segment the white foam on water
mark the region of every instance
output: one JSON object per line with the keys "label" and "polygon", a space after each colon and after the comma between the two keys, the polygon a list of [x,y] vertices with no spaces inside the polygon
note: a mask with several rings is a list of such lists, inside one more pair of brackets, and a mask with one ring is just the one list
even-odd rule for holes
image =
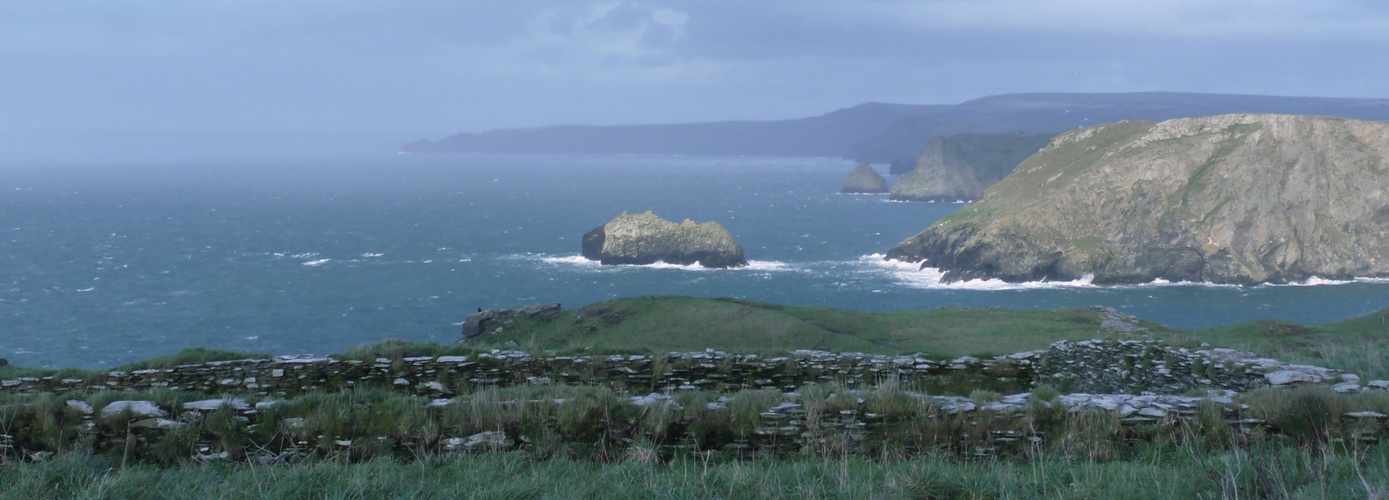
{"label": "white foam on water", "polygon": [[381,257],[385,254],[383,253],[364,253],[359,256],[363,258],[368,258]]}
{"label": "white foam on water", "polygon": [[[1240,285],[1203,282],[1183,281],[1174,282],[1159,278],[1147,283],[1124,285],[1093,285],[1093,275],[1088,274],[1077,280],[1060,282],[1052,281],[1042,281],[1011,283],[998,279],[978,279],[948,283],[942,283],[944,273],[937,268],[920,266],[926,261],[912,262],[886,260],[884,254],[871,254],[860,257],[860,262],[871,263],[887,270],[900,282],[913,288],[987,290],[1016,290],[1062,288],[1144,288],[1169,287],[1245,288]],[[1280,284],[1260,284],[1251,288],[1317,286],[1340,285],[1354,283],[1369,283],[1384,284],[1389,283],[1389,278],[1357,278],[1349,280],[1336,280],[1313,277],[1305,281]]]}
{"label": "white foam on water", "polygon": [[302,264],[306,266],[310,266],[314,267],[319,266],[333,260],[325,258],[326,259],[321,259],[304,262]]}
{"label": "white foam on water", "polygon": [[1011,283],[998,279],[979,279],[951,282],[943,282],[944,272],[932,267],[921,267],[923,262],[908,262],[897,260],[887,260],[883,254],[872,254],[861,257],[859,261],[880,266],[887,271],[899,282],[912,288],[975,290],[991,291],[1002,290],[1019,290],[1061,288],[1091,288],[1097,286],[1092,284],[1093,276],[1087,275],[1078,280],[1068,281],[1046,281]]}
{"label": "white foam on water", "polygon": [[318,256],[320,254],[313,252],[304,253],[289,255],[290,258],[303,259],[311,259]]}
{"label": "white foam on water", "polygon": [[598,261],[590,260],[580,255],[556,256],[545,256],[544,254],[533,257],[542,262],[550,264],[562,264],[589,267],[597,267],[601,265]]}
{"label": "white foam on water", "polygon": [[90,292],[95,290],[95,287],[90,287],[88,288],[75,290],[75,291],[80,292]]}
{"label": "white foam on water", "polygon": [[603,266],[599,261],[587,259],[581,255],[551,256],[543,254],[536,255],[517,255],[508,257],[521,259],[532,258],[548,264],[569,265],[590,269],[609,268],[619,269],[626,268],[669,269],[691,271],[759,271],[764,272],[793,270],[792,266],[785,262],[750,260],[747,266],[732,268],[708,268],[696,263],[685,265],[662,262],[640,265],[625,265]]}

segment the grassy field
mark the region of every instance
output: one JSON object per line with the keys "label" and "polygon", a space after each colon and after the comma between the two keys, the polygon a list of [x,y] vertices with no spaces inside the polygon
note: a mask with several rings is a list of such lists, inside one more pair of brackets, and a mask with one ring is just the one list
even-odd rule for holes
{"label": "grassy field", "polygon": [[1389,309],[1323,325],[1306,325],[1274,320],[1265,320],[1206,330],[1183,330],[1145,321],[1136,322],[1146,331],[1128,332],[1102,329],[1102,312],[1092,308],[1018,311],[996,308],[942,308],[915,311],[867,312],[819,307],[790,307],[739,300],[680,297],[645,297],[604,302],[580,308],[550,322],[519,322],[497,334],[485,334],[464,344],[475,349],[506,348],[508,341],[529,352],[554,351],[567,353],[696,351],[711,348],[733,352],[778,353],[799,349],[890,354],[905,353],[945,359],[966,355],[989,356],[1044,348],[1058,340],[1112,339],[1157,339],[1192,348],[1205,342],[1216,347],[1234,347],[1285,360],[1346,370],[1372,378],[1389,378],[1389,330]]}
{"label": "grassy field", "polygon": [[[408,352],[417,355],[467,354],[494,349],[518,349],[535,353],[652,353],[714,349],[741,353],[776,354],[798,349],[887,354],[920,354],[941,360],[967,355],[983,357],[1045,348],[1057,340],[1114,339],[1157,339],[1192,348],[1204,342],[1213,346],[1239,348],[1287,361],[1319,365],[1354,372],[1370,378],[1389,378],[1389,325],[1389,309],[1323,325],[1303,325],[1270,319],[1206,330],[1181,330],[1142,320],[1136,323],[1146,330],[1130,332],[1102,329],[1102,312],[1093,308],[1019,311],[996,308],[941,308],[915,311],[867,312],[819,307],[791,307],[740,300],[681,297],[643,297],[603,302],[568,311],[552,321],[519,319],[499,333],[483,335],[456,346],[394,341],[360,346],[338,357],[360,359]],[[197,349],[123,366],[120,371],[220,360],[263,357],[267,355]],[[82,376],[82,370],[37,370],[0,365],[0,378],[53,375]]]}
{"label": "grassy field", "polygon": [[609,463],[562,459],[538,460],[525,453],[466,455],[406,461],[385,458],[358,462],[315,460],[280,466],[259,466],[251,464],[186,465],[169,469],[146,465],[122,467],[106,457],[70,453],[49,461],[0,468],[0,499],[69,498],[315,498],[338,499],[397,498],[559,499],[582,498],[682,499],[739,498],[948,499],[1035,498],[1123,499],[1231,499],[1235,498],[1346,499],[1384,498],[1389,492],[1389,445],[1382,445],[1351,454],[1327,454],[1317,450],[1269,446],[1213,452],[1193,447],[1151,447],[1135,460],[1118,463],[1039,454],[1023,461],[970,461],[936,457],[914,459],[845,457],[747,461],[688,458],[658,463],[635,456]]}
{"label": "grassy field", "polygon": [[[820,307],[791,307],[732,299],[707,299],[687,297],[644,297],[603,302],[572,311],[558,319],[541,323],[521,323],[498,334],[487,334],[467,342],[470,346],[497,347],[513,341],[523,350],[573,352],[596,351],[695,351],[712,348],[734,352],[774,353],[800,349],[889,354],[898,353],[919,353],[938,358],[1003,354],[1042,348],[1058,340],[1135,337],[1101,329],[1100,311],[1089,309],[1059,309],[1032,311],[997,309],[941,308],[928,310],[891,312],[866,312]],[[1183,332],[1144,322],[1157,337],[1176,338]]]}
{"label": "grassy field", "polygon": [[[642,410],[608,390],[590,387],[543,386],[480,390],[445,408],[426,407],[428,399],[384,390],[364,390],[304,395],[273,407],[260,424],[248,426],[222,411],[188,421],[187,427],[147,433],[151,446],[134,452],[114,446],[92,453],[60,421],[65,395],[7,396],[0,399],[0,426],[22,439],[76,443],[37,463],[0,453],[0,499],[59,498],[1001,498],[1380,498],[1389,493],[1389,443],[1363,445],[1347,437],[1352,425],[1328,416],[1351,410],[1389,411],[1389,393],[1338,395],[1324,388],[1268,388],[1242,395],[1248,414],[1281,425],[1283,432],[1240,431],[1215,418],[1180,424],[1121,425],[1116,417],[1100,412],[1066,412],[1035,406],[1010,424],[1041,430],[1047,439],[985,457],[971,452],[988,439],[971,421],[925,417],[931,409],[906,405],[891,386],[865,390],[863,406],[904,421],[879,430],[858,448],[831,446],[750,456],[721,450],[720,443],[751,432],[757,415],[785,397],[777,391],[743,391],[730,395],[726,411],[702,410],[713,395],[695,392],[675,394],[686,410]],[[448,453],[439,446],[442,437],[504,428],[526,446],[521,451]],[[86,399],[98,409],[115,399],[151,399],[167,406],[207,396],[163,390],[146,393],[93,393]],[[837,408],[824,391],[807,387],[798,391],[806,408],[831,413]],[[197,442],[233,452],[230,461],[199,462],[188,459]],[[273,448],[274,442],[308,441],[308,453]]]}
{"label": "grassy field", "polygon": [[[1217,419],[1173,426],[1120,426],[1112,416],[1048,411],[1037,405],[1007,425],[1039,431],[1047,440],[982,456],[970,451],[989,443],[973,423],[937,418],[892,387],[864,388],[862,405],[902,422],[872,435],[853,449],[837,447],[753,457],[721,449],[751,437],[759,413],[791,396],[774,391],[745,391],[723,395],[693,391],[673,394],[684,410],[638,408],[612,388],[541,386],[478,390],[443,408],[426,407],[427,399],[380,389],[305,394],[277,405],[252,426],[220,410],[176,430],[152,435],[151,446],[138,453],[117,453],[118,441],[94,449],[72,430],[80,419],[65,403],[68,398],[84,399],[98,410],[117,399],[148,399],[169,407],[215,395],[166,390],[53,395],[0,395],[0,434],[10,434],[28,449],[52,449],[58,454],[37,463],[0,455],[0,498],[785,498],[1386,498],[1389,493],[1389,444],[1365,445],[1354,439],[1355,425],[1336,417],[1350,410],[1389,413],[1389,393],[1334,394],[1325,388],[1263,389],[1241,395],[1245,415],[1272,423],[1277,432],[1239,431]],[[1059,339],[1134,338],[1241,348],[1282,359],[1348,370],[1372,378],[1389,378],[1389,310],[1322,325],[1261,321],[1207,330],[1185,331],[1145,322],[1128,332],[1102,329],[1103,312],[1092,308],[1025,311],[950,308],[882,313],[781,306],[736,300],[646,296],[593,304],[545,321],[519,319],[496,332],[454,346],[392,341],[358,347],[336,357],[349,359],[473,353],[496,348],[582,353],[724,350],[775,354],[795,349],[923,354],[937,358],[1008,353],[1042,348]],[[516,438],[522,452],[446,453],[443,438],[498,429]],[[130,370],[266,355],[196,349],[121,367]],[[815,385],[797,391],[808,412],[837,412],[828,395],[842,389]],[[188,459],[199,442],[232,452],[231,461],[200,464]],[[0,378],[33,375],[80,376],[82,370],[35,370],[4,366]],[[718,396],[728,397],[725,410],[702,410]]]}

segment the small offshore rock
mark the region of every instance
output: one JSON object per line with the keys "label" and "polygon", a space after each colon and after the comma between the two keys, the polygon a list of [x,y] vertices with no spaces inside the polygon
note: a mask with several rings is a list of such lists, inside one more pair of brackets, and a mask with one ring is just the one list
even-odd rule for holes
{"label": "small offshore rock", "polygon": [[641,214],[623,214],[584,235],[582,239],[582,254],[586,259],[599,261],[602,265],[643,265],[661,262],[682,265],[698,264],[707,268],[725,268],[746,266],[743,249],[735,242],[730,232],[716,222],[695,223],[687,219],[679,224],[663,219],[649,211]]}
{"label": "small offshore rock", "polygon": [[870,194],[887,193],[889,189],[885,179],[867,163],[860,163],[854,170],[849,173],[844,183],[841,193],[852,194]]}

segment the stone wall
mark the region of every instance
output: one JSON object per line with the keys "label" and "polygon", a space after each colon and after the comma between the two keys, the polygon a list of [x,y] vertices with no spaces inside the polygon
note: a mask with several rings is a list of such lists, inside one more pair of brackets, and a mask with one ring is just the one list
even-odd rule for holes
{"label": "stone wall", "polygon": [[1297,384],[1333,384],[1339,392],[1389,387],[1389,382],[1375,381],[1362,387],[1357,376],[1319,367],[1289,364],[1230,349],[1178,349],[1156,341],[1090,341],[1053,343],[1048,349],[980,359],[967,356],[945,361],[921,357],[797,351],[787,356],[771,357],[715,351],[658,355],[536,356],[517,351],[496,351],[469,356],[413,357],[367,361],[285,356],[276,358],[218,362],[127,372],[115,371],[84,378],[25,378],[0,381],[0,391],[24,393],[170,388],[214,394],[240,394],[259,397],[286,397],[312,391],[345,389],[362,386],[388,387],[415,394],[444,396],[480,387],[531,384],[599,385],[634,393],[698,390],[729,392],[744,389],[773,389],[790,392],[807,383],[836,383],[849,387],[869,386],[895,378],[902,386],[934,394],[966,394],[974,388],[1017,394],[1044,382],[1073,392],[1181,394],[1194,389],[1226,389],[1242,392],[1259,386]]}
{"label": "stone wall", "polygon": [[[1288,364],[1229,349],[1183,349],[1145,341],[1057,342],[1047,349],[982,359],[967,357],[944,361],[916,357],[797,351],[787,356],[765,357],[711,351],[660,355],[534,356],[515,351],[496,351],[470,356],[383,358],[370,362],[312,357],[296,357],[218,362],[130,372],[112,372],[85,378],[30,378],[0,381],[4,391],[15,393],[63,393],[166,388],[226,395],[221,399],[190,402],[173,409],[148,401],[116,401],[98,409],[81,400],[68,400],[64,411],[81,415],[76,441],[97,451],[131,443],[144,447],[227,406],[242,423],[259,424],[277,401],[310,391],[333,391],[365,386],[384,387],[429,397],[431,411],[459,403],[452,396],[482,387],[539,384],[611,386],[637,408],[679,407],[670,392],[697,389],[726,395],[744,389],[762,389],[780,395],[779,402],[758,415],[749,434],[723,446],[727,451],[751,453],[851,449],[860,444],[894,439],[908,426],[931,422],[974,429],[972,438],[948,445],[964,452],[993,455],[1047,438],[1029,425],[1018,424],[1039,408],[1106,413],[1126,425],[1172,425],[1214,412],[1233,427],[1268,427],[1267,423],[1249,418],[1234,398],[1238,392],[1269,385],[1329,384],[1338,392],[1389,390],[1389,381],[1360,382],[1358,377],[1319,367]],[[431,442],[392,442],[403,454],[422,446],[439,452],[511,449],[528,445],[512,429],[443,437]],[[302,436],[274,451],[275,456],[357,450],[358,446],[380,446],[386,436]],[[923,404],[909,414],[887,414],[872,404],[874,387],[890,380],[907,396]],[[1340,416],[1361,440],[1378,441],[1389,417],[1376,412],[1356,412]],[[48,450],[26,438],[24,429],[0,432],[0,453],[39,459]],[[832,411],[796,392],[810,383],[836,383]],[[207,461],[231,456],[205,435],[193,458]],[[1043,401],[1027,391],[1043,383],[1062,389],[1063,395]],[[709,411],[728,411],[727,395],[707,403]],[[293,435],[294,417],[268,423]],[[996,392],[973,398],[956,395],[981,386]],[[566,404],[564,399],[540,403]],[[259,401],[252,405],[236,396]]]}

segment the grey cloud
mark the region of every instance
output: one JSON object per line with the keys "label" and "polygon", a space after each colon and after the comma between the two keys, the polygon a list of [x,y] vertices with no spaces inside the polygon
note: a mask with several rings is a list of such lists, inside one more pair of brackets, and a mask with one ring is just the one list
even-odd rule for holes
{"label": "grey cloud", "polygon": [[136,2],[6,2],[0,7],[0,131],[71,129],[389,131],[438,137],[452,132],[562,123],[617,123],[780,118],[811,115],[866,101],[942,103],[1007,92],[1048,91],[1105,92],[1159,90],[1299,95],[1382,97],[1389,78],[1389,4],[1383,2],[1263,0],[1141,2],[1134,0],[822,1],[771,0],[468,2],[283,2],[276,1]]}

